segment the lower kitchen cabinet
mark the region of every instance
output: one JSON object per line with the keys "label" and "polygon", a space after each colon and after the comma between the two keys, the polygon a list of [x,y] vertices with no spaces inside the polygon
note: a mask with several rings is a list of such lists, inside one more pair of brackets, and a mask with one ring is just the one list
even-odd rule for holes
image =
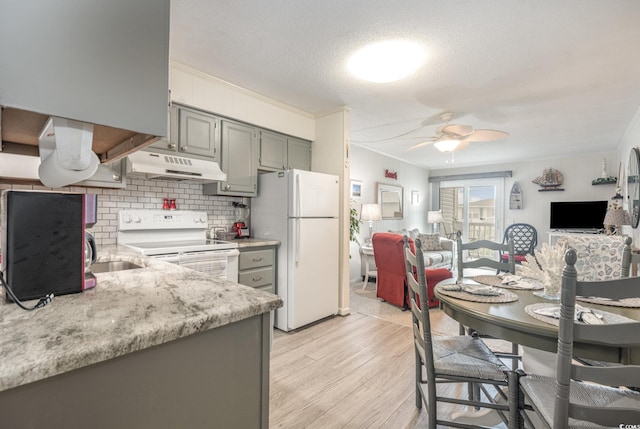
{"label": "lower kitchen cabinet", "polygon": [[263,246],[259,247],[239,248],[240,253],[239,258],[239,278],[238,283],[275,294],[275,280],[276,266],[275,262],[276,255],[275,250],[275,246]]}

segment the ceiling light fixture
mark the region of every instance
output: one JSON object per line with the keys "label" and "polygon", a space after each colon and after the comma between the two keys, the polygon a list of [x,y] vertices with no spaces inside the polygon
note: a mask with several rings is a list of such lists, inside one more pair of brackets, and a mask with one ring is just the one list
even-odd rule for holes
{"label": "ceiling light fixture", "polygon": [[404,40],[389,40],[368,45],[361,49],[351,56],[347,65],[350,72],[357,77],[369,81],[377,83],[385,83],[397,81],[414,73],[422,64],[426,56],[424,49],[418,44]]}
{"label": "ceiling light fixture", "polygon": [[434,143],[434,145],[439,151],[444,152],[452,152],[459,146],[461,142],[458,140],[449,139],[445,140],[441,140]]}

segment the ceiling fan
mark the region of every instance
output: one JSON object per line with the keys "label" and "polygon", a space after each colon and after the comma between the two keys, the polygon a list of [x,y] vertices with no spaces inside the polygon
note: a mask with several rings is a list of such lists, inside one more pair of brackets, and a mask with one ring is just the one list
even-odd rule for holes
{"label": "ceiling fan", "polygon": [[509,133],[503,131],[490,129],[475,129],[473,126],[464,124],[449,124],[449,121],[453,118],[454,114],[450,112],[445,112],[439,116],[445,124],[438,127],[435,135],[430,137],[425,141],[410,147],[409,150],[415,149],[426,145],[433,144],[440,152],[451,152],[466,148],[472,142],[493,141],[503,139],[509,136]]}

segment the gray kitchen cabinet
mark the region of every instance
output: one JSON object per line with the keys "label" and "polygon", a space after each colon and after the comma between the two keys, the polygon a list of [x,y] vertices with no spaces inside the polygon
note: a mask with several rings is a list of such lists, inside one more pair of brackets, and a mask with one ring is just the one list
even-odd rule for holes
{"label": "gray kitchen cabinet", "polygon": [[203,158],[219,162],[219,153],[220,139],[219,137],[220,119],[214,115],[201,111],[177,105],[173,105],[170,109],[169,126],[169,136],[168,140],[161,140],[149,146],[149,148],[176,155]]}
{"label": "gray kitchen cabinet", "polygon": [[[4,106],[142,133],[154,136],[165,136],[167,129],[168,81],[169,67],[169,26],[170,0],[114,0],[106,2],[98,0],[65,1],[33,0],[28,2],[3,2],[0,15],[0,56],[2,63],[0,70],[0,103]],[[106,150],[95,150],[100,154]]]}
{"label": "gray kitchen cabinet", "polygon": [[288,138],[288,143],[287,147],[288,153],[288,168],[311,171],[311,142],[293,138]]}
{"label": "gray kitchen cabinet", "polygon": [[108,163],[100,164],[95,174],[88,179],[75,184],[77,186],[102,187],[109,188],[126,188],[126,159],[124,158]]}
{"label": "gray kitchen cabinet", "polygon": [[238,263],[238,283],[275,294],[275,261],[276,255],[275,250],[275,246],[262,246],[258,247],[239,248],[240,253]]}
{"label": "gray kitchen cabinet", "polygon": [[221,169],[227,176],[227,180],[203,185],[203,194],[208,195],[221,195],[253,197],[257,195],[257,164],[258,160],[257,151],[258,129],[252,126],[229,120],[221,119],[221,138],[220,165]]}
{"label": "gray kitchen cabinet", "polygon": [[275,171],[293,168],[304,170],[311,170],[311,142],[298,139],[281,134],[263,130],[260,137],[260,145],[259,168],[264,170]]}
{"label": "gray kitchen cabinet", "polygon": [[260,144],[259,167],[263,169],[274,170],[282,170],[287,168],[287,136],[263,130],[260,133]]}

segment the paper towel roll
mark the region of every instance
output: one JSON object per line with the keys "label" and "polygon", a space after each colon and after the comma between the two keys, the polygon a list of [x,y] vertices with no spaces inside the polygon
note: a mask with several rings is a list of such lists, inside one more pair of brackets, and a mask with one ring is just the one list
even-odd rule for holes
{"label": "paper towel roll", "polygon": [[38,169],[38,174],[41,181],[45,186],[57,188],[69,185],[87,179],[94,175],[100,163],[98,156],[91,151],[89,167],[83,170],[69,170],[64,168],[59,165],[58,159],[57,148],[41,163]]}

